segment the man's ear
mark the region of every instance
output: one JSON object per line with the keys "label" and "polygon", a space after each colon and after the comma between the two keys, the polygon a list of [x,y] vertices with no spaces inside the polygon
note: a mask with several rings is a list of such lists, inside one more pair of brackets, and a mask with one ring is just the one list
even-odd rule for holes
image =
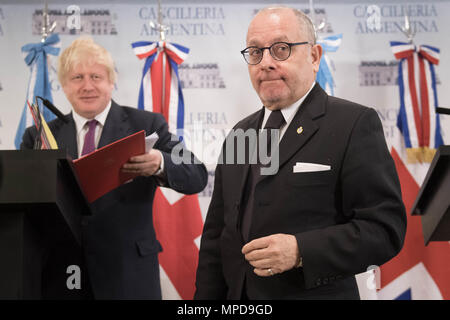
{"label": "man's ear", "polygon": [[323,50],[320,44],[316,44],[312,46],[311,51],[312,60],[314,71],[315,72],[317,73],[319,69],[320,64],[320,60],[322,55]]}

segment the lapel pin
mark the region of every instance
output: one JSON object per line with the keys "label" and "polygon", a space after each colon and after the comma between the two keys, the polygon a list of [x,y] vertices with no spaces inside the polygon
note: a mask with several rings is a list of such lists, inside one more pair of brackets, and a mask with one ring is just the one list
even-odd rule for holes
{"label": "lapel pin", "polygon": [[303,132],[303,127],[301,126],[297,129],[297,133],[300,134]]}

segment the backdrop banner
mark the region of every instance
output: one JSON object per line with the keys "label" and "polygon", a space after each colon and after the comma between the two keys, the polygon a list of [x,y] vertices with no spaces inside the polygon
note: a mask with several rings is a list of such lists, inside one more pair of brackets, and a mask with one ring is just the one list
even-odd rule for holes
{"label": "backdrop banner", "polygon": [[[423,180],[429,164],[407,162],[403,136],[396,125],[401,104],[398,84],[400,60],[395,57],[390,45],[391,41],[408,42],[402,31],[405,13],[409,14],[411,26],[415,33],[414,44],[439,48],[439,64],[433,66],[436,99],[441,107],[450,107],[450,90],[445,89],[450,80],[450,47],[450,42],[445,40],[450,26],[450,1],[406,1],[395,0],[366,2],[352,1],[315,1],[315,24],[325,24],[319,33],[319,39],[326,43],[338,36],[340,42],[335,50],[327,50],[326,55],[328,90],[336,96],[374,108],[382,121],[387,142],[399,170],[405,202],[409,208]],[[184,142],[206,164],[209,174],[208,186],[198,196],[200,208],[204,220],[212,193],[215,167],[225,136],[236,122],[260,108],[261,104],[250,82],[246,64],[239,51],[246,47],[245,41],[248,24],[257,11],[275,1],[184,1],[162,1],[163,22],[168,26],[167,42],[180,44],[189,49],[189,55],[177,68],[184,99]],[[159,32],[150,27],[149,22],[158,20],[157,1],[114,2],[110,4],[94,1],[78,1],[79,5],[69,5],[67,0],[57,5],[53,0],[49,5],[50,22],[57,22],[55,31],[59,36],[62,51],[80,34],[87,34],[111,52],[116,63],[118,78],[113,94],[114,101],[137,108],[142,78],[143,61],[138,59],[130,46],[131,42],[141,41],[152,42],[159,40]],[[357,277],[362,299],[419,299],[450,298],[450,279],[444,270],[450,270],[450,246],[449,242],[433,243],[424,248],[419,217],[411,217],[408,212],[408,226],[407,243],[399,256],[385,266],[368,266],[368,271]],[[40,42],[44,4],[32,1],[19,4],[0,4],[0,149],[15,149],[14,140],[20,121],[30,75],[29,67],[24,63],[21,49],[24,44]],[[69,112],[70,106],[57,79],[57,56],[48,55],[48,75],[54,104],[65,113]],[[443,143],[450,144],[450,116],[438,116]],[[309,1],[281,1],[286,4],[309,13]],[[173,287],[164,288],[164,298],[178,298],[183,296]]]}

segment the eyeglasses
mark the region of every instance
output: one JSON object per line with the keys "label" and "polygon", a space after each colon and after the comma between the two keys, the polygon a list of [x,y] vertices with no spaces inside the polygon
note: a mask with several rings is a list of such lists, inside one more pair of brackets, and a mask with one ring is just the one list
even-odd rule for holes
{"label": "eyeglasses", "polygon": [[299,42],[295,43],[279,42],[275,42],[269,47],[265,47],[259,48],[255,46],[251,46],[241,51],[241,53],[248,64],[253,65],[260,63],[263,57],[264,50],[268,49],[271,55],[275,60],[282,61],[288,59],[291,53],[291,48],[292,46],[309,44],[309,42]]}

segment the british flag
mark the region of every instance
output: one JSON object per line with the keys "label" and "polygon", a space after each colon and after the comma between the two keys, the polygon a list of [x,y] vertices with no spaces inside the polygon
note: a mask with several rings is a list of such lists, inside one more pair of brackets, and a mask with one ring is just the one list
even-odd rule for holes
{"label": "british flag", "polygon": [[400,151],[398,147],[392,146],[391,153],[395,162],[399,176],[402,190],[402,195],[408,214],[408,223],[405,244],[399,255],[381,267],[381,289],[378,293],[378,297],[382,299],[409,299],[413,300],[430,299],[450,299],[450,242],[431,242],[425,247],[420,216],[413,216],[409,214],[419,190],[428,165],[424,164],[408,164],[404,161],[405,153]]}
{"label": "british flag", "polygon": [[[154,221],[157,237],[162,244],[163,250],[159,256],[162,292],[163,299],[192,299],[195,291],[195,277],[198,261],[199,241],[203,226],[201,212],[197,195],[187,196],[166,188],[159,188],[156,192],[153,206],[154,216]],[[133,50],[139,59],[145,59],[139,96],[138,108],[163,114],[169,125],[169,130],[182,138],[184,126],[184,103],[181,85],[178,75],[178,66],[186,59],[189,49],[180,45],[163,41],[155,42],[141,42],[132,43]]]}
{"label": "british flag", "polygon": [[423,161],[412,163],[407,149],[427,147],[433,149],[442,144],[439,129],[439,118],[435,111],[437,103],[436,81],[434,77],[434,66],[438,61],[437,55],[439,51],[435,48],[424,46],[417,48],[410,44],[393,42],[394,53],[400,61],[399,71],[400,111],[398,123],[399,129],[392,140],[391,153],[395,162],[399,176],[402,190],[402,195],[408,214],[408,223],[405,244],[399,255],[381,267],[381,289],[378,293],[378,298],[385,299],[408,299],[412,300],[429,299],[450,299],[450,242],[431,242],[425,247],[420,216],[412,216],[410,212],[430,164]]}

